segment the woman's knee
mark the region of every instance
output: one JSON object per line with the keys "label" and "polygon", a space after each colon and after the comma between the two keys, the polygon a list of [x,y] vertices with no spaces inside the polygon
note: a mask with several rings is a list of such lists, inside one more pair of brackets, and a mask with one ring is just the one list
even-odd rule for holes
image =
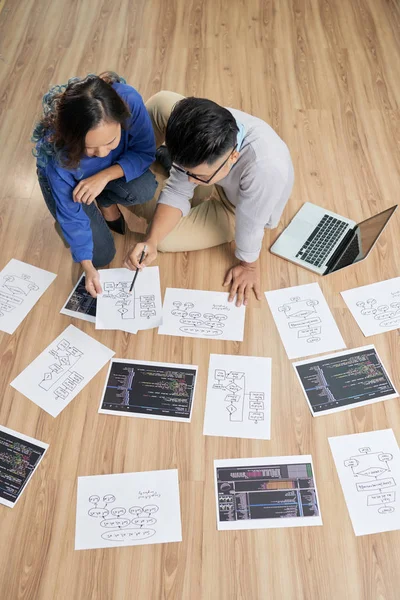
{"label": "woman's knee", "polygon": [[94,247],[93,257],[92,261],[95,268],[100,268],[105,267],[112,262],[115,256],[116,252],[114,241],[112,240],[105,244],[100,247]]}

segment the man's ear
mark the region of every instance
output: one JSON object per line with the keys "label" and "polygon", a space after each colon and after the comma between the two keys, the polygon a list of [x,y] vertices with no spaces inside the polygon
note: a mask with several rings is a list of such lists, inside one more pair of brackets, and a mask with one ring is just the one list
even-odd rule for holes
{"label": "man's ear", "polygon": [[240,154],[236,149],[232,154],[230,160],[232,165],[236,163],[240,155]]}

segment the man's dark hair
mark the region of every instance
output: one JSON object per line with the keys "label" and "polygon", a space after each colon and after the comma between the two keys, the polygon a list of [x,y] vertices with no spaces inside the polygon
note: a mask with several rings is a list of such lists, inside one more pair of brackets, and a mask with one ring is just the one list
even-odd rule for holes
{"label": "man's dark hair", "polygon": [[204,162],[211,165],[228,151],[236,147],[238,129],[235,118],[228,110],[212,101],[207,99],[189,97],[181,100],[174,106],[167,124],[165,141],[173,162],[188,169],[196,167]]}

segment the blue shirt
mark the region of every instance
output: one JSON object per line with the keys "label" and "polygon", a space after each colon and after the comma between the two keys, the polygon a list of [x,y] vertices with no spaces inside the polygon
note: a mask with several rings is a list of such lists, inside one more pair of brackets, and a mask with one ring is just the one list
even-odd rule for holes
{"label": "blue shirt", "polygon": [[80,180],[87,178],[115,164],[119,164],[123,170],[125,179],[128,182],[141,176],[149,167],[155,159],[155,138],[150,118],[139,93],[129,85],[115,82],[112,86],[129,107],[131,115],[126,124],[125,129],[121,129],[121,139],[117,148],[111,151],[109,155],[103,158],[83,156],[77,169],[68,169],[61,166],[56,159],[50,157],[45,167],[39,167],[46,177],[48,181],[55,201],[57,218],[66,240],[70,244],[73,261],[78,262],[85,260],[93,260],[93,241],[89,218],[84,211],[81,204],[73,201],[72,192]]}

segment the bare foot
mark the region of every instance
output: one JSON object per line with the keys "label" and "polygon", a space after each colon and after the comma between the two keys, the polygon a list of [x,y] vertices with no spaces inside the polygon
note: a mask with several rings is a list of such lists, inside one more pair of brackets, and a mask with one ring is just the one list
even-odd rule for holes
{"label": "bare foot", "polygon": [[120,216],[120,212],[117,205],[116,206],[115,204],[108,207],[99,206],[101,212],[106,221],[112,221],[117,220]]}

